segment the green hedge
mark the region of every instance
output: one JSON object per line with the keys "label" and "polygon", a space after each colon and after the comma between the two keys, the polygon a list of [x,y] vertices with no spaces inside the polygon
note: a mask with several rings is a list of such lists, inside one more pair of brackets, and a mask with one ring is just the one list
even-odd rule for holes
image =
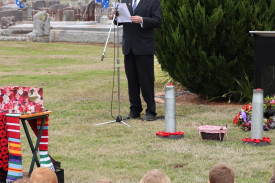
{"label": "green hedge", "polygon": [[162,28],[156,31],[156,54],[162,69],[168,72],[170,76],[188,89],[204,98],[209,99],[234,91],[238,92],[246,77],[246,75],[249,80],[248,84],[253,82],[254,70],[254,43],[253,38],[249,33],[250,30],[261,30],[270,31],[275,29],[275,0],[161,0],[162,5],[163,21]]}

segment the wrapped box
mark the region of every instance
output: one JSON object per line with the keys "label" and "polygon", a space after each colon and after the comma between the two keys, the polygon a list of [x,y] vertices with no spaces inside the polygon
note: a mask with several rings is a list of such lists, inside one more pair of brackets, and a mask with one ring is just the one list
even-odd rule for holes
{"label": "wrapped box", "polygon": [[10,113],[30,114],[31,113],[41,112],[44,110],[43,103],[43,88],[33,87],[23,87],[13,86],[11,87],[6,87],[0,88],[0,110]]}
{"label": "wrapped box", "polygon": [[227,127],[225,126],[218,126],[202,125],[204,126],[199,126],[198,129],[199,134],[201,134],[202,138],[203,139],[212,140],[216,140],[223,141],[224,135],[225,133],[227,136]]}

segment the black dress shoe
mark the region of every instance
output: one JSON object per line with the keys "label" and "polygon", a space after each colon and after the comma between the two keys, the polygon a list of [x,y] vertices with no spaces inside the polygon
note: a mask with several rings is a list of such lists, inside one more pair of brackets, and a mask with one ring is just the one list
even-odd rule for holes
{"label": "black dress shoe", "polygon": [[151,121],[157,120],[156,119],[156,117],[154,115],[150,114],[146,114],[142,120]]}
{"label": "black dress shoe", "polygon": [[140,114],[139,113],[129,112],[131,113],[127,116],[123,118],[123,120],[127,120],[132,119],[140,118]]}

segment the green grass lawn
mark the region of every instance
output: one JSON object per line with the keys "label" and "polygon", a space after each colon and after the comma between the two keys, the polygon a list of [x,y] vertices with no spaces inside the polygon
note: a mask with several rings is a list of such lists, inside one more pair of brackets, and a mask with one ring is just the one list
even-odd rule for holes
{"label": "green grass lawn", "polygon": [[[275,136],[275,130],[264,132],[264,136],[270,137],[272,141],[270,146],[260,147],[255,147],[248,145],[242,145],[241,138],[250,137],[250,132],[245,132],[231,122],[240,109],[241,105],[200,105],[187,103],[183,105],[177,105],[177,129],[185,133],[184,139],[178,140],[171,140],[156,138],[155,133],[164,129],[164,119],[153,122],[146,122],[139,120],[126,121],[131,127],[119,123],[115,123],[96,127],[95,124],[113,120],[111,113],[111,104],[114,66],[113,57],[113,48],[108,46],[104,61],[99,61],[104,47],[85,44],[6,42],[1,41],[0,46],[0,87],[7,86],[25,86],[42,87],[44,91],[44,107],[53,112],[50,116],[49,143],[49,152],[51,156],[60,162],[65,171],[65,182],[72,183],[88,183],[103,178],[109,179],[116,183],[138,183],[147,171],[153,169],[160,169],[170,177],[173,183],[204,183],[208,181],[208,174],[211,167],[218,163],[226,164],[234,169],[237,183],[269,183],[275,164],[275,150],[274,146]],[[228,138],[222,142],[216,141],[204,141],[198,134],[197,128],[202,124],[215,125],[228,125]],[[121,53],[121,115],[126,116],[129,111],[127,84],[123,64],[123,56]],[[22,153],[24,171],[28,171],[31,159],[31,153],[25,136],[21,127]],[[116,117],[118,113],[117,100],[117,79],[115,76],[114,99],[112,115]],[[157,109],[158,115],[164,115],[164,105],[157,102]],[[163,85],[156,83],[156,92],[163,91]]]}

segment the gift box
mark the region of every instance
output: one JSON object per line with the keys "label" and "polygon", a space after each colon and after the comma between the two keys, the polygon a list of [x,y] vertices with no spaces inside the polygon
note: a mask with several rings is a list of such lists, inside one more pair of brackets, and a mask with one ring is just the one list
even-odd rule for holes
{"label": "gift box", "polygon": [[202,138],[203,139],[212,140],[216,140],[223,141],[224,135],[225,133],[227,136],[227,127],[225,126],[218,126],[202,125],[204,126],[199,126],[198,129],[199,134],[201,134]]}
{"label": "gift box", "polygon": [[14,113],[27,114],[40,112],[44,111],[43,102],[43,88],[33,87],[24,87],[13,86],[9,87],[4,87],[0,88],[0,110],[3,111],[10,113]]}

